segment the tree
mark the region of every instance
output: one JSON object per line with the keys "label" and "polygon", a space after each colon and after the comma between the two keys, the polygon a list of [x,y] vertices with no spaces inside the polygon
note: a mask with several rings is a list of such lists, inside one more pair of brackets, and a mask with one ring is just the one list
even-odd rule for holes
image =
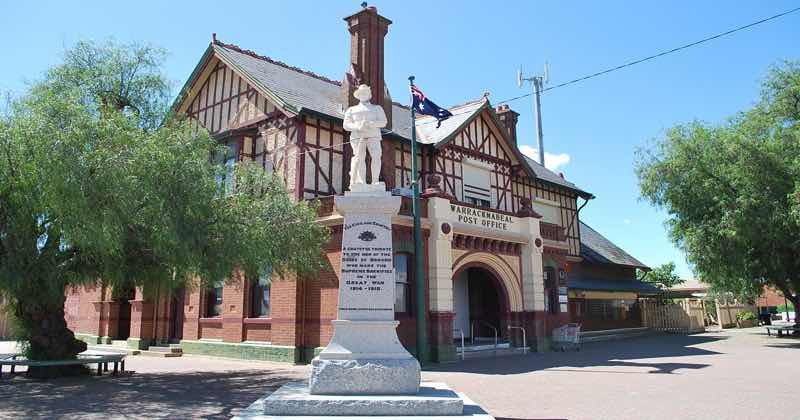
{"label": "tree", "polygon": [[[52,69],[22,97],[13,102],[5,116],[0,117],[0,295],[7,297],[28,357],[37,360],[73,358],[87,347],[66,327],[63,308],[66,287],[101,282],[114,288],[134,285],[151,290],[198,283],[201,287],[239,270],[252,279],[267,265],[277,272],[312,273],[323,265],[321,248],[328,238],[327,229],[315,223],[315,207],[309,202],[293,202],[278,179],[255,165],[240,164],[234,169],[234,184],[219,181],[233,175],[211,158],[227,151],[205,133],[196,133],[188,121],[167,115],[168,84],[159,70],[164,52],[146,46],[80,43],[66,52],[65,61]],[[69,373],[63,369],[30,368],[29,375],[37,376]]]}
{"label": "tree", "polygon": [[690,262],[705,281],[718,289],[742,295],[760,294],[764,285],[775,286],[797,307],[800,288],[800,63],[787,62],[772,69],[763,84],[760,101],[750,109],[735,115],[723,124],[715,126],[695,121],[672,128],[652,146],[638,151],[636,171],[642,196],[652,204],[668,212],[667,226],[673,241],[686,252]]}
{"label": "tree", "polygon": [[668,262],[670,263],[665,263],[641,275],[636,275],[644,281],[651,283],[662,289],[668,289],[684,282],[675,272],[675,262]]}

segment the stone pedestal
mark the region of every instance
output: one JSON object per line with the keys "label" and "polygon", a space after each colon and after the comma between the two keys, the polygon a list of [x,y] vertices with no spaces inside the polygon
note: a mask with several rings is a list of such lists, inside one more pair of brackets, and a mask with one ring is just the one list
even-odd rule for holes
{"label": "stone pedestal", "polygon": [[334,333],[329,345],[313,360],[309,388],[310,394],[363,395],[412,395],[418,392],[420,380],[420,367],[418,361],[401,345],[396,332],[398,322],[394,320],[394,279],[391,218],[399,211],[401,199],[373,186],[363,186],[334,199],[336,208],[344,217],[341,273],[339,291],[338,319],[333,321]]}
{"label": "stone pedestal", "polygon": [[328,346],[313,360],[309,381],[286,384],[277,391],[258,400],[240,414],[237,419],[397,419],[475,419],[488,420],[492,418],[463,395],[452,391],[444,384],[420,384],[420,364],[401,344],[396,332],[397,322],[394,318],[394,301],[395,285],[392,242],[392,217],[399,211],[401,199],[387,193],[382,186],[360,186],[335,198],[336,209],[344,216],[341,270],[337,319],[333,321],[334,333]]}

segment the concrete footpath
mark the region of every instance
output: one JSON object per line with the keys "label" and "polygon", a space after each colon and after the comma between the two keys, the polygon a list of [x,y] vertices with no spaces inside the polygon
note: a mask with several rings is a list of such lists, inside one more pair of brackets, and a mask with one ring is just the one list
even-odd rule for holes
{"label": "concrete footpath", "polygon": [[[687,336],[654,336],[607,343],[588,344],[581,352],[533,354],[501,358],[472,360],[430,367],[422,374],[425,381],[447,382],[453,389],[464,392],[496,417],[515,420],[530,419],[762,419],[767,412],[770,418],[797,418],[795,379],[800,373],[800,339],[767,337],[760,327]],[[307,377],[307,367],[275,363],[242,361],[190,356],[168,359],[133,356],[128,359],[128,368],[137,372],[129,376],[67,378],[44,382],[18,377],[0,380],[0,418],[72,418],[76,419],[113,418],[228,418],[265,393],[273,390],[287,381]],[[8,344],[0,344],[2,354]]]}

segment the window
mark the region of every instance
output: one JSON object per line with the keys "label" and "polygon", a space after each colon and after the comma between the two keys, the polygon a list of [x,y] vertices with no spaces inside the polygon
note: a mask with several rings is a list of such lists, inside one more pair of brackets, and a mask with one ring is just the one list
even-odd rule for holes
{"label": "window", "polygon": [[395,301],[394,308],[397,313],[411,313],[410,288],[410,254],[398,253],[394,257],[395,279]]}
{"label": "window", "polygon": [[213,161],[224,166],[224,170],[219,173],[215,176],[215,180],[220,187],[224,187],[225,194],[230,195],[233,191],[234,184],[233,179],[235,165],[239,156],[238,140],[231,140],[226,143],[227,148],[222,156],[217,155]]}
{"label": "window", "polygon": [[557,282],[555,278],[555,269],[548,267],[543,270],[544,278],[545,306],[545,311],[554,314],[559,314],[559,302]]}
{"label": "window", "polygon": [[224,280],[220,280],[213,283],[206,293],[206,317],[220,317],[222,313]]}
{"label": "window", "polygon": [[490,186],[490,174],[491,166],[483,162],[471,159],[466,159],[462,162],[463,184],[463,195],[464,201],[480,207],[491,207],[491,202],[492,198]]}
{"label": "window", "polygon": [[270,317],[270,302],[271,280],[271,268],[266,268],[259,276],[257,281],[253,283],[252,304],[251,317]]}
{"label": "window", "polygon": [[476,206],[483,207],[490,207],[491,205],[489,200],[478,198],[475,197],[465,196],[465,201]]}

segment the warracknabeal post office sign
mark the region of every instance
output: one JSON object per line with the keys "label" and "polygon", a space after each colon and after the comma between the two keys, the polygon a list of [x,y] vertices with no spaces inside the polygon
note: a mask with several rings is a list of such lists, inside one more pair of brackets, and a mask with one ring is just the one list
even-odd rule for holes
{"label": "warracknabeal post office sign", "polygon": [[486,228],[507,231],[511,229],[516,221],[515,217],[505,214],[454,204],[450,204],[451,210],[457,217],[457,222],[479,226]]}

